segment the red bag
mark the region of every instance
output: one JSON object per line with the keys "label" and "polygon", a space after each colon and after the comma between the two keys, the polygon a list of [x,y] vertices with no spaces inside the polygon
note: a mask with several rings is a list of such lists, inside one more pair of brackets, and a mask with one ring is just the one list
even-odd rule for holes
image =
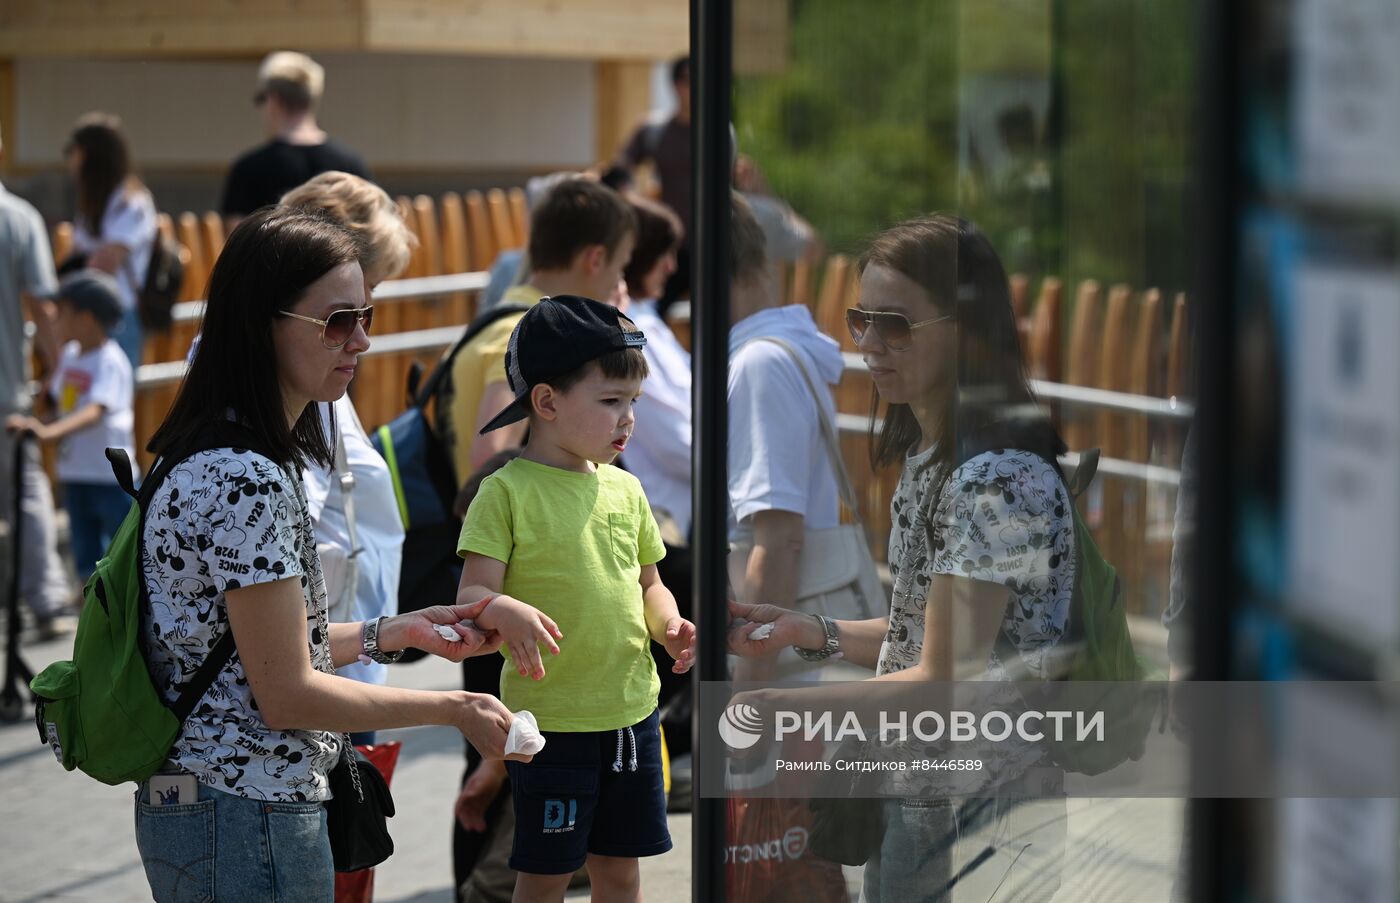
{"label": "red bag", "polygon": [[[373,895],[374,868],[353,872],[335,873],[334,900],[338,903],[371,903]],[[391,784],[392,777],[401,748],[401,740],[371,745],[361,745],[356,747],[381,773],[387,784]]]}
{"label": "red bag", "polygon": [[796,903],[850,903],[841,866],[816,857],[809,849],[812,815],[803,799],[747,798],[732,796],[728,800],[728,844],[725,849],[727,897],[732,903],[792,901]]}
{"label": "red bag", "polygon": [[[748,798],[733,790],[727,802],[727,845],[725,849],[727,899],[736,903],[783,903],[850,903],[841,866],[818,857],[809,849],[814,817],[800,789],[802,778],[793,772],[782,772],[765,779],[779,792],[791,791],[793,798]],[[784,747],[784,757],[800,762],[821,758],[821,744],[789,740]]]}

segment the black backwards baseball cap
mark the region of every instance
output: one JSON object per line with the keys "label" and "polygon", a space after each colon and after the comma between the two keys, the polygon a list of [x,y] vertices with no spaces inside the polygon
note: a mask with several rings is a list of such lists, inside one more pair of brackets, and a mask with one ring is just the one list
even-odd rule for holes
{"label": "black backwards baseball cap", "polygon": [[568,374],[590,362],[613,352],[647,345],[644,334],[639,330],[623,328],[623,323],[632,324],[617,308],[591,299],[570,295],[559,295],[542,299],[525,313],[512,332],[504,359],[508,383],[516,398],[479,431],[483,434],[525,419],[530,411],[530,393],[534,386]]}
{"label": "black backwards baseball cap", "polygon": [[54,300],[63,300],[70,304],[74,309],[91,313],[106,330],[110,331],[123,321],[123,311],[118,286],[115,280],[105,272],[89,268],[72,272],[61,279],[57,288],[47,296]]}

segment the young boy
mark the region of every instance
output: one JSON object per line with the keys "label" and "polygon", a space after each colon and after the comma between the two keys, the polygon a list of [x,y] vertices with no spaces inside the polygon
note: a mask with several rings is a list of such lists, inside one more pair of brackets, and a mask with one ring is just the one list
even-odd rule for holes
{"label": "young boy", "polygon": [[[694,662],[695,627],[679,616],[674,598],[656,574],[664,552],[659,532],[638,480],[610,464],[625,448],[634,426],[633,407],[646,372],[643,335],[613,307],[574,295],[543,299],[524,315],[511,336],[505,363],[514,401],[485,426],[483,433],[528,418],[530,435],[522,454],[483,481],[466,517],[458,550],[466,559],[458,599],[489,600],[475,623],[501,634],[508,665],[502,671],[501,698],[511,710],[534,712],[547,745],[530,763],[509,763],[516,823],[510,866],[518,872],[515,901],[562,900],[571,875],[586,863],[595,899],[639,899],[638,857],[662,854],[672,848],[665,813],[657,704],[659,681],[647,641],[654,638],[675,660],[673,671],[684,674]],[[539,644],[560,656],[544,668]]]}
{"label": "young boy", "polygon": [[56,331],[65,344],[50,387],[58,418],[47,424],[24,414],[10,417],[5,425],[12,431],[28,431],[45,444],[61,441],[57,469],[70,522],[75,569],[85,583],[129,510],[131,499],[117,484],[104,450],[109,447],[123,448],[134,463],[133,373],[128,358],[109,334],[124,318],[117,283],[103,271],[80,270],[62,280],[54,296],[57,306]]}

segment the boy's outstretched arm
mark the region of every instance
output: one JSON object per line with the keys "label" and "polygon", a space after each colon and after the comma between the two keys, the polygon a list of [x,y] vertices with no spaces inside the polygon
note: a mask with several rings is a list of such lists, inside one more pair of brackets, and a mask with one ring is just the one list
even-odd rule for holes
{"label": "boy's outstretched arm", "polygon": [[92,402],[80,409],[47,424],[31,416],[16,414],[6,420],[5,427],[12,432],[30,431],[39,441],[46,443],[57,441],[99,422],[107,409],[100,403]]}
{"label": "boy's outstretched arm", "polygon": [[643,590],[644,612],[649,634],[654,641],[664,646],[675,661],[672,671],[679,674],[688,672],[693,667],[696,650],[696,630],[694,624],[680,616],[673,594],[662,582],[656,564],[642,566],[639,581]]}
{"label": "boy's outstretched arm", "polygon": [[509,649],[512,662],[522,676],[528,675],[537,680],[544,678],[545,672],[539,646],[542,642],[555,655],[559,654],[558,640],[563,640],[563,635],[554,621],[534,607],[501,592],[506,569],[506,563],[485,555],[468,552],[464,558],[464,566],[456,598],[458,604],[471,605],[489,600],[473,620],[478,629],[499,633],[505,648]]}

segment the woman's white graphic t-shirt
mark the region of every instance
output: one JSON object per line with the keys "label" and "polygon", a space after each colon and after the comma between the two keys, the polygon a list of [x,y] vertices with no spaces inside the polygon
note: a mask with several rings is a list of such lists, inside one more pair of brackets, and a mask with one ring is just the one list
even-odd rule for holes
{"label": "woman's white graphic t-shirt", "polygon": [[[888,558],[893,584],[891,613],[876,672],[881,675],[906,669],[920,662],[924,640],[927,596],[935,573],[1001,585],[1007,589],[1007,609],[1000,629],[1015,646],[1031,680],[1046,677],[1047,658],[1068,629],[1075,572],[1074,528],[1071,501],[1059,473],[1040,456],[1020,450],[995,450],[976,455],[956,467],[945,481],[940,479],[930,451],[908,458],[892,500]],[[957,757],[984,759],[982,771],[959,773],[957,792],[970,792],[969,779],[983,786],[1012,779],[1039,760],[1040,754],[1030,746],[1007,742],[958,750]],[[1007,681],[1007,664],[993,651],[979,680]],[[1010,710],[1022,705],[1014,687],[1008,686],[1002,700]],[[941,771],[936,778],[921,772],[920,783],[948,780]]]}
{"label": "woman's white graphic t-shirt", "polygon": [[[219,449],[195,454],[174,467],[152,497],[145,520],[143,566],[150,602],[147,656],[153,680],[172,703],[228,628],[225,591],[295,577],[305,598],[308,655],[316,670],[332,673],[324,586],[312,527],[300,479],[265,457],[247,450]],[[275,801],[317,801],[329,797],[327,775],[339,755],[339,735],[320,731],[270,729],[261,717],[236,651],[187,721],[171,752],[168,767],[193,774],[201,783],[245,797]]]}

